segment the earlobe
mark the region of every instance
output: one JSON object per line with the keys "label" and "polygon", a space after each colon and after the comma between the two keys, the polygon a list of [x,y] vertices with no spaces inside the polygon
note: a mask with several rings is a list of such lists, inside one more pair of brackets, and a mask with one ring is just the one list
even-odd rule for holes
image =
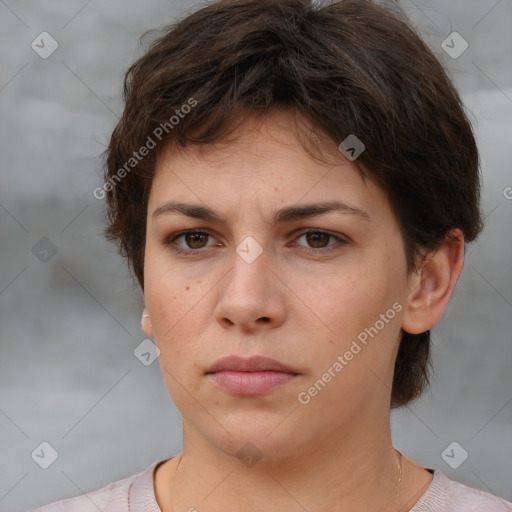
{"label": "earlobe", "polygon": [[419,273],[411,274],[409,292],[406,309],[403,320],[402,329],[411,334],[418,334],[429,330],[439,322],[449,302],[458,279],[462,270],[464,262],[464,238],[462,233],[458,228],[450,232],[445,241],[438,249],[428,254]]}
{"label": "earlobe", "polygon": [[146,308],[144,308],[141,321],[141,325],[144,332],[148,338],[154,338],[153,326],[152,325],[151,320]]}

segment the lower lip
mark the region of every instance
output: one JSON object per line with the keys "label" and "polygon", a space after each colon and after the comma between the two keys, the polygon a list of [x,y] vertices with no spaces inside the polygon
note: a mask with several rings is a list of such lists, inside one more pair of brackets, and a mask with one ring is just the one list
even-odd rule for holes
{"label": "lower lip", "polygon": [[277,371],[242,372],[236,371],[223,371],[209,374],[208,374],[221,388],[233,394],[242,395],[256,395],[265,393],[292,381],[297,375],[295,374]]}

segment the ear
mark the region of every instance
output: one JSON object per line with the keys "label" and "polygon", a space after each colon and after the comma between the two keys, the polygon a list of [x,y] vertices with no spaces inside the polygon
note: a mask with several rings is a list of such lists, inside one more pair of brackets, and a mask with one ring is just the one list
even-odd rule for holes
{"label": "ear", "polygon": [[144,308],[142,316],[141,325],[143,330],[147,337],[153,339],[154,337],[154,333],[153,328],[150,317],[148,313],[146,308]]}
{"label": "ear", "polygon": [[402,329],[411,334],[419,334],[429,330],[439,322],[449,302],[458,279],[462,271],[464,263],[464,236],[460,229],[453,229],[447,236],[441,247],[427,255],[420,271],[412,273],[410,277],[408,297],[402,324]]}

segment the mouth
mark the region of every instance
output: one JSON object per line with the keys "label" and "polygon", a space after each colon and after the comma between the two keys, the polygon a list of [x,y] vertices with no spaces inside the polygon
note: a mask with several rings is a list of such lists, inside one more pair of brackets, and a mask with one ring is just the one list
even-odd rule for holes
{"label": "mouth", "polygon": [[298,378],[300,374],[294,369],[280,362],[270,358],[262,356],[254,356],[248,359],[237,356],[229,356],[218,361],[204,373],[209,378],[225,391],[235,395],[246,395],[246,396],[263,394],[289,383]]}

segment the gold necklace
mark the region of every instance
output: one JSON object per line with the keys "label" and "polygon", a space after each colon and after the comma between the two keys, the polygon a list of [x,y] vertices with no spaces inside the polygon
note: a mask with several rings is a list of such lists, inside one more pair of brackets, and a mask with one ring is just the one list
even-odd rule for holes
{"label": "gold necklace", "polygon": [[[399,476],[397,486],[397,498],[396,496],[397,504],[397,510],[400,511],[400,498],[402,478],[401,452],[394,449],[393,452],[399,473]],[[173,503],[173,491],[175,479],[177,471],[182,459],[182,454],[181,454],[173,476],[171,484],[171,512],[174,512]]]}
{"label": "gold necklace", "polygon": [[402,479],[402,472],[401,457],[401,453],[393,448],[393,451],[397,465],[399,473],[399,476],[397,486],[397,510],[400,511],[400,498]]}

